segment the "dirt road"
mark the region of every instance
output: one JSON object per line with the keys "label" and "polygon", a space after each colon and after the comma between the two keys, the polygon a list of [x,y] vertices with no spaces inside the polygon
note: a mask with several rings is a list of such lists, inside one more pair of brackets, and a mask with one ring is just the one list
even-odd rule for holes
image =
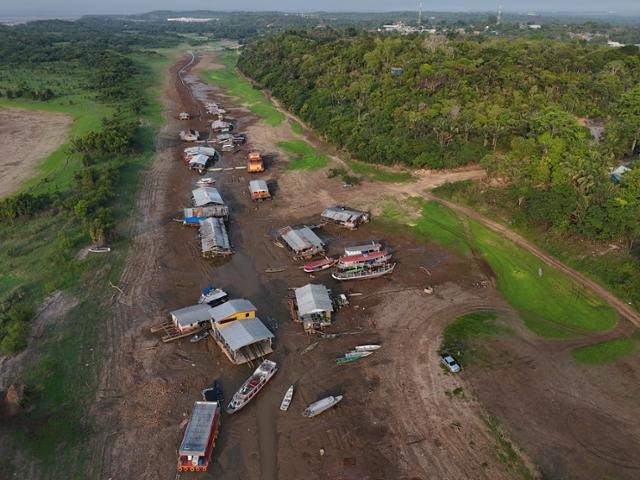
{"label": "dirt road", "polygon": [[13,108],[0,108],[0,143],[2,147],[2,154],[0,158],[0,198],[16,191],[23,182],[34,175],[37,170],[37,166],[61,145],[66,140],[68,131],[73,121],[70,115],[62,113],[42,111],[36,111]]}

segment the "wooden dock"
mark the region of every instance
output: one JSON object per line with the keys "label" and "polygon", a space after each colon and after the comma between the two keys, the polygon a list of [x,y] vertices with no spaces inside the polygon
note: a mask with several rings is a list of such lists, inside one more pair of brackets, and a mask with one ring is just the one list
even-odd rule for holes
{"label": "wooden dock", "polygon": [[182,332],[176,328],[172,321],[168,320],[164,322],[150,327],[150,330],[152,334],[161,333],[164,335],[161,338],[162,342],[167,343],[183,338],[193,335],[199,331],[198,329],[190,330],[186,332]]}

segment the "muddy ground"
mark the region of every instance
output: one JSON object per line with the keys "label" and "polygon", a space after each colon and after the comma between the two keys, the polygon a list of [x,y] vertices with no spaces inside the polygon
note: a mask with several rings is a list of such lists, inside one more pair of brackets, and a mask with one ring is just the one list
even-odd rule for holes
{"label": "muddy ground", "polygon": [[[228,399],[252,370],[247,366],[232,366],[214,343],[181,341],[163,345],[148,327],[165,319],[168,311],[195,303],[201,287],[214,284],[236,297],[249,298],[258,308],[258,316],[276,333],[275,352],[269,356],[281,369],[256,400],[236,415],[224,417],[212,467],[201,478],[232,479],[421,479],[514,478],[516,474],[504,457],[504,446],[488,428],[485,419],[493,414],[504,427],[505,434],[523,448],[522,460],[537,476],[535,463],[550,478],[593,478],[590,472],[621,478],[636,478],[637,422],[631,414],[637,412],[638,368],[631,364],[587,371],[570,363],[566,347],[529,335],[496,290],[493,277],[484,266],[374,222],[353,233],[330,225],[319,232],[336,254],[344,243],[373,238],[384,240],[394,252],[399,264],[391,277],[338,285],[326,272],[311,279],[268,236],[275,227],[304,222],[318,223],[320,210],[336,203],[374,209],[386,195],[398,195],[408,188],[418,191],[447,178],[427,176],[411,186],[368,183],[355,189],[344,189],[339,180],[326,178],[325,172],[287,172],[285,158],[274,142],[295,137],[285,124],[276,128],[261,124],[253,114],[235,104],[215,87],[203,85],[195,74],[186,75],[184,85],[177,72],[192,60],[186,55],[168,72],[165,101],[167,124],[158,138],[158,154],[147,175],[138,206],[139,220],[133,230],[133,243],[113,306],[113,318],[106,326],[105,369],[95,408],[99,433],[95,443],[100,453],[94,464],[96,478],[174,478],[177,449],[194,401],[214,378],[220,378]],[[216,186],[231,208],[229,231],[235,254],[228,259],[212,261],[200,258],[197,231],[171,221],[188,202],[197,177],[178,159],[183,146],[176,141],[177,132],[186,126],[203,129],[206,121],[198,102],[208,99],[222,103],[236,120],[237,130],[248,132],[249,143],[237,154],[225,154],[221,166],[241,166],[250,148],[268,153],[268,170],[262,175],[274,189],[274,200],[256,205],[248,199],[248,175],[242,171],[215,173]],[[489,357],[457,376],[446,374],[439,366],[437,353],[443,326],[461,314],[476,309],[494,309],[516,333],[489,340]],[[363,293],[352,298],[352,307],[340,311],[330,331],[345,334],[328,340],[309,337],[289,317],[286,301],[291,289],[311,281],[324,283],[336,292]],[[332,360],[357,343],[382,342],[383,348],[369,358],[338,368]],[[312,420],[299,415],[307,404],[326,394],[345,394],[342,404]],[[298,386],[291,408],[285,414],[277,408],[289,384]],[[180,110],[197,114],[191,122],[180,122],[175,119]],[[263,273],[268,267],[288,267],[278,274]],[[615,453],[605,444],[618,436]],[[465,394],[452,397],[451,392],[460,386]],[[422,292],[425,286],[435,287],[432,296]],[[303,350],[316,341],[319,345],[303,355]]]}
{"label": "muddy ground", "polygon": [[22,182],[34,175],[38,164],[54,151],[66,140],[68,131],[73,121],[71,116],[63,113],[40,111],[35,111],[13,108],[0,108],[0,145],[2,145],[2,153],[0,157],[0,198],[5,196],[17,190]]}

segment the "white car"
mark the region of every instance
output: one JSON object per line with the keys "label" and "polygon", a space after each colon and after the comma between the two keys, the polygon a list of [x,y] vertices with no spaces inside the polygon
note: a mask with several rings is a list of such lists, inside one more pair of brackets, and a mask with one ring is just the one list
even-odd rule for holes
{"label": "white car", "polygon": [[461,368],[457,361],[447,352],[441,352],[441,361],[450,372],[455,373],[460,372]]}

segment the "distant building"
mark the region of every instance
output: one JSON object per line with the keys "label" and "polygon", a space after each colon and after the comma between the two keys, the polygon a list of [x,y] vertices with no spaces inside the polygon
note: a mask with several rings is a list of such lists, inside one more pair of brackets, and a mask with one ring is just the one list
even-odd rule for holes
{"label": "distant building", "polygon": [[542,25],[536,24],[532,24],[528,25],[528,28],[534,30],[538,30],[542,28]]}

